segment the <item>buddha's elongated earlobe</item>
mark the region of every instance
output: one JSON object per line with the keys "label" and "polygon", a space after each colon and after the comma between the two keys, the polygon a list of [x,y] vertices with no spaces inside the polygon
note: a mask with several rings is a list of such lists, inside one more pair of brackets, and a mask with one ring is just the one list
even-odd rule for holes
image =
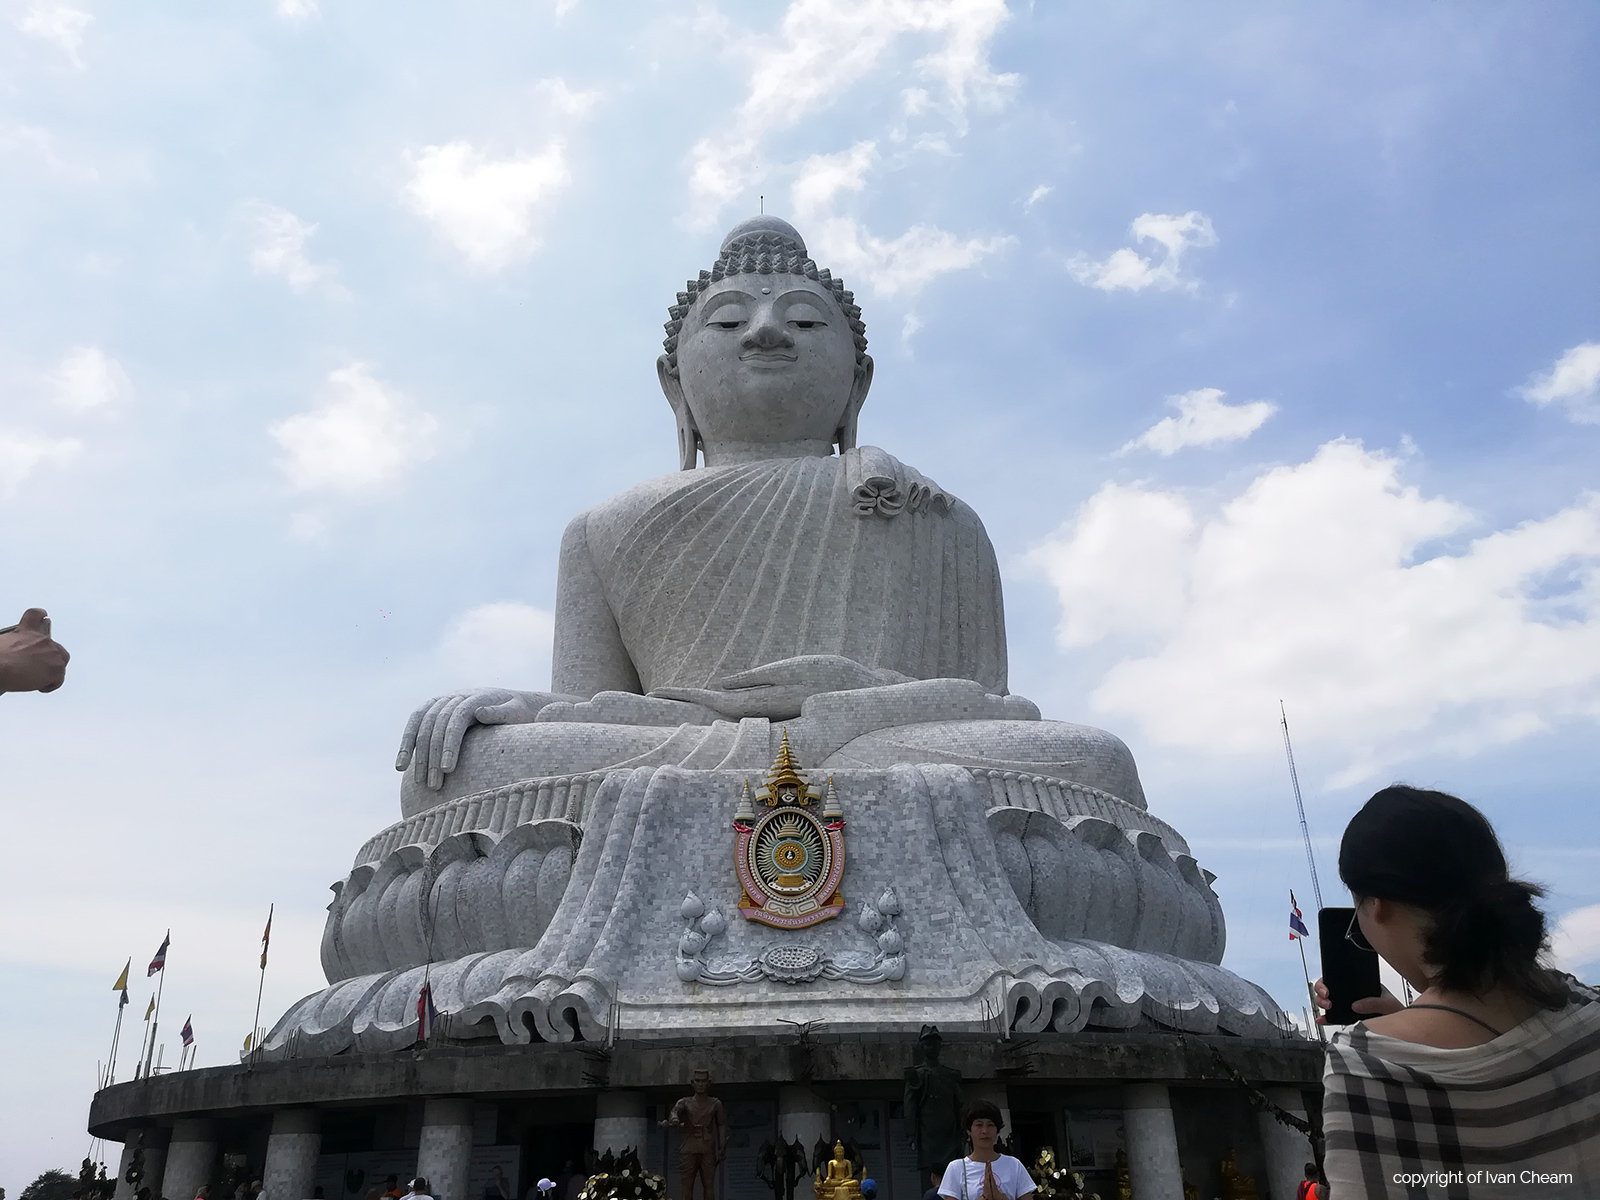
{"label": "buddha's elongated earlobe", "polygon": [[680,470],[695,470],[698,465],[698,456],[703,447],[702,439],[684,395],[676,366],[669,355],[663,354],[657,360],[658,378],[664,394],[673,410],[676,418],[680,458]]}
{"label": "buddha's elongated earlobe", "polygon": [[873,379],[874,365],[871,356],[863,356],[861,364],[857,366],[849,400],[834,436],[840,454],[856,447],[859,414]]}

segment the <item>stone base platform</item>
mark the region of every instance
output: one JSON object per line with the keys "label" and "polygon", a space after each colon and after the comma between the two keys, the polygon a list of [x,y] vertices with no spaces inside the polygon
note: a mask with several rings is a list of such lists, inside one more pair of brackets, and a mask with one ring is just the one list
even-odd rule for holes
{"label": "stone base platform", "polygon": [[[903,1080],[916,1040],[909,1034],[831,1034],[798,1026],[788,1036],[528,1045],[444,1044],[386,1053],[351,1053],[187,1071],[112,1086],[95,1095],[88,1124],[94,1136],[127,1142],[139,1132],[155,1195],[185,1200],[203,1183],[219,1181],[225,1155],[267,1181],[267,1200],[304,1200],[322,1178],[355,1178],[347,1164],[424,1175],[440,1200],[479,1200],[484,1154],[506,1162],[514,1200],[571,1154],[548,1149],[557,1127],[599,1149],[641,1146],[678,1196],[675,1155],[658,1121],[701,1066],[710,1071],[736,1133],[718,1200],[764,1195],[748,1178],[756,1145],[776,1134],[812,1145],[818,1139],[877,1131],[880,1149],[868,1151],[868,1167],[895,1180],[879,1191],[884,1200],[920,1200],[915,1167],[894,1140]],[[1224,1063],[1291,1112],[1316,1108],[1323,1057],[1319,1045],[1295,1038],[1256,1039],[1149,1031],[952,1035],[946,1037],[943,1062],[961,1072],[970,1098],[993,1098],[1007,1114],[1018,1153],[1032,1155],[1042,1145],[1099,1158],[1124,1149],[1136,1196],[1181,1198],[1184,1178],[1216,1195],[1217,1165],[1230,1149],[1267,1197],[1290,1196],[1310,1151],[1303,1138],[1252,1109]],[[1108,1166],[1085,1168],[1104,1197],[1116,1194]],[[362,1200],[342,1184],[326,1200]]]}

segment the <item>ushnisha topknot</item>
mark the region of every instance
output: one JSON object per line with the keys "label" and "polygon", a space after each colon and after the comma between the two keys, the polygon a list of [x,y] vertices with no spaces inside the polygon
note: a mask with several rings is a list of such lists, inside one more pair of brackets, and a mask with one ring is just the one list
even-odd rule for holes
{"label": "ushnisha topknot", "polygon": [[791,225],[777,217],[763,215],[740,222],[723,239],[717,260],[709,270],[701,271],[697,279],[689,280],[669,309],[669,321],[664,325],[667,335],[664,341],[669,370],[676,375],[678,338],[686,317],[700,293],[711,284],[729,276],[744,274],[801,276],[821,284],[831,292],[853,334],[858,368],[864,366],[868,342],[859,307],[841,279],[835,278],[827,268],[819,269],[808,253],[802,237]]}

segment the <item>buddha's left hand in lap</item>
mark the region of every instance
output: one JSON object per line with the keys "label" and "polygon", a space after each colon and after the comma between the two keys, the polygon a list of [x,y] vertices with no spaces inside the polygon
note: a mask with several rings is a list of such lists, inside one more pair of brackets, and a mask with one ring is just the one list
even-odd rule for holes
{"label": "buddha's left hand in lap", "polygon": [[650,696],[699,704],[729,718],[764,717],[771,719],[791,719],[799,716],[805,700],[817,694],[886,686],[911,682],[911,677],[888,669],[868,667],[851,659],[836,655],[802,655],[767,664],[723,677],[715,688],[662,687],[651,691]]}

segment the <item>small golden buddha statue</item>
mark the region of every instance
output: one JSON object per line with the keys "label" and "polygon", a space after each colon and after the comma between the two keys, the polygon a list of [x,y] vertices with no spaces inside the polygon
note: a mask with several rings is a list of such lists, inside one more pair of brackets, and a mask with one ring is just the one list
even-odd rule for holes
{"label": "small golden buddha statue", "polygon": [[1231,1148],[1219,1165],[1222,1187],[1222,1200],[1260,1200],[1256,1182],[1253,1176],[1241,1174],[1238,1168],[1235,1149]]}
{"label": "small golden buddha statue", "polygon": [[1131,1179],[1126,1152],[1120,1149],[1116,1152],[1115,1165],[1115,1184],[1117,1200],[1132,1200]]}
{"label": "small golden buddha statue", "polygon": [[860,1184],[853,1176],[853,1166],[847,1157],[842,1141],[836,1141],[833,1158],[827,1163],[825,1176],[822,1167],[818,1169],[814,1185],[817,1200],[861,1200]]}

